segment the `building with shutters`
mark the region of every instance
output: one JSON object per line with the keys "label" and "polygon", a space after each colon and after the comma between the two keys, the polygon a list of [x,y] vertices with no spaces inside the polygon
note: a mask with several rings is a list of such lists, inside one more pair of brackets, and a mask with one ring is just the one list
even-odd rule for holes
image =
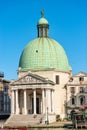
{"label": "building with shutters", "polygon": [[4,73],[0,72],[0,119],[5,119],[9,117],[11,112],[11,105],[10,102],[11,104],[10,93],[10,81],[4,79]]}
{"label": "building with shutters", "polygon": [[77,74],[72,76],[72,78],[70,78],[69,82],[67,84],[67,114],[70,115],[70,114],[73,109],[77,112],[83,111],[87,112],[87,73],[81,72],[77,73]]}

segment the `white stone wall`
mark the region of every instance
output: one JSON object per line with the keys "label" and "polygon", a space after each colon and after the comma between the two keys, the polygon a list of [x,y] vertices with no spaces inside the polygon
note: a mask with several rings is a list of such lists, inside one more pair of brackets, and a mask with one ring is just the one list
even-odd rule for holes
{"label": "white stone wall", "polygon": [[44,77],[49,79],[55,82],[56,82],[55,79],[56,75],[59,75],[59,84],[57,85],[56,83],[54,87],[53,85],[54,88],[54,92],[53,93],[54,97],[53,95],[54,112],[56,115],[60,115],[62,119],[65,117],[66,113],[65,112],[65,108],[66,94],[66,90],[64,88],[65,84],[69,81],[70,75],[69,73],[64,72],[50,71],[41,71],[37,72],[34,72],[32,73],[37,74]]}
{"label": "white stone wall", "polygon": [[[56,83],[56,75],[59,75],[59,84],[56,84],[52,87],[54,88],[53,95],[53,110],[54,108],[53,113],[55,113],[56,115],[60,115],[62,119],[66,116],[65,109],[66,95],[66,90],[64,88],[65,84],[69,81],[70,75],[71,74],[67,72],[57,71],[52,70],[50,71],[39,71],[33,72],[31,73],[36,74],[45,78],[51,80],[55,83]],[[19,77],[23,76],[24,75],[26,74],[24,73],[19,73]],[[30,107],[29,105],[28,108]],[[27,71],[26,73],[28,73]]]}

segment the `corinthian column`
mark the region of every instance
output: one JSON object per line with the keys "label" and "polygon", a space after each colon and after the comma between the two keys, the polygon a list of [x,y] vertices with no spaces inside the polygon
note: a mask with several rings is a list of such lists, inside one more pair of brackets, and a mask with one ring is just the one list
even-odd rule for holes
{"label": "corinthian column", "polygon": [[54,91],[52,89],[51,94],[51,112],[54,112],[54,97],[53,99],[54,95]]}
{"label": "corinthian column", "polygon": [[44,97],[44,89],[42,89],[42,111],[43,115],[45,112],[45,108]]}
{"label": "corinthian column", "polygon": [[14,111],[14,90],[12,90],[11,97],[11,114],[12,114],[16,113]]}
{"label": "corinthian column", "polygon": [[19,114],[19,108],[18,97],[18,90],[16,90],[16,114]]}
{"label": "corinthian column", "polygon": [[33,90],[33,94],[34,104],[34,114],[36,114],[36,89]]}
{"label": "corinthian column", "polygon": [[47,90],[48,92],[48,112],[51,113],[51,90]]}
{"label": "corinthian column", "polygon": [[27,114],[27,99],[26,88],[24,91],[24,114]]}

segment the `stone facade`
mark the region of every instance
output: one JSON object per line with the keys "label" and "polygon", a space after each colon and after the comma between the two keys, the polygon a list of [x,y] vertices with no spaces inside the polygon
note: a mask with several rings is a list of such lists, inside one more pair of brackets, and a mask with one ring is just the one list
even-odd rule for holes
{"label": "stone facade", "polygon": [[37,25],[38,33],[38,38],[35,39],[28,43],[27,45],[22,52],[21,56],[20,57],[18,71],[18,79],[12,82],[11,83],[11,91],[12,95],[11,100],[11,114],[14,115],[28,115],[32,114],[32,115],[36,116],[37,114],[44,115],[45,119],[43,121],[44,124],[48,119],[49,117],[49,123],[52,122],[56,121],[56,115],[60,115],[61,120],[62,119],[66,117],[66,91],[65,86],[69,80],[71,76],[71,67],[68,61],[68,59],[64,49],[58,42],[48,36],[49,23],[48,22],[44,17],[42,14],[42,18],[40,18]]}
{"label": "stone facade", "polygon": [[[19,77],[15,82],[14,80],[11,84],[12,98],[12,105],[11,103],[12,109],[11,114],[34,114],[34,115],[38,114],[42,114],[46,115],[48,112],[49,117],[49,121],[52,122],[56,120],[56,118],[53,118],[57,115],[61,115],[59,116],[63,119],[65,117],[66,117],[65,103],[66,99],[66,91],[64,87],[68,80],[69,80],[70,74],[70,73],[63,72],[59,72],[52,70],[50,71],[28,72],[22,74],[22,73],[19,72]],[[58,79],[55,78],[58,77]],[[21,77],[20,74],[22,75]],[[52,120],[51,118],[52,116]]]}
{"label": "stone facade", "polygon": [[71,77],[67,85],[67,114],[71,114],[70,113],[72,110],[73,109],[76,111],[82,111],[83,110],[87,112],[87,73],[79,72],[79,73]]}
{"label": "stone facade", "polygon": [[10,81],[3,79],[4,77],[4,73],[2,77],[1,73],[0,72],[0,119],[4,119],[8,117],[10,115],[11,111],[10,97],[11,96],[10,89]]}

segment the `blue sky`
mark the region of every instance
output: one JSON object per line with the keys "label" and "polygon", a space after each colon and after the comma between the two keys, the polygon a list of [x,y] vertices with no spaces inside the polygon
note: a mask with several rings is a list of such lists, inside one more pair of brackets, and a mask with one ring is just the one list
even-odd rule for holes
{"label": "blue sky", "polygon": [[35,38],[37,37],[37,26],[36,28],[37,23],[41,16],[40,12],[43,8],[45,12],[45,17],[49,22],[50,27],[49,30],[49,36],[57,41],[63,46],[65,50],[71,66],[72,66],[73,74],[75,74],[81,71],[86,72],[87,74],[87,0],[3,0],[1,1],[0,2],[0,71],[4,72],[5,76],[5,79],[11,80],[12,79],[16,79],[17,77],[17,72],[19,61],[20,56],[23,49],[27,44],[29,42]]}

